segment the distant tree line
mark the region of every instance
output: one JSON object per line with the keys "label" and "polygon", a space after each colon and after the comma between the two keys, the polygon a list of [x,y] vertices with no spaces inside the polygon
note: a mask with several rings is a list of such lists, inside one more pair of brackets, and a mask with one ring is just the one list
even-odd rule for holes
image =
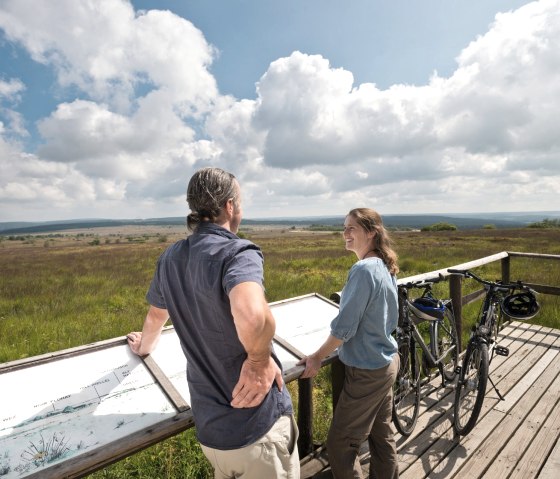
{"label": "distant tree line", "polygon": [[528,227],[530,228],[545,229],[560,228],[560,220],[558,219],[545,219],[541,221],[529,224]]}

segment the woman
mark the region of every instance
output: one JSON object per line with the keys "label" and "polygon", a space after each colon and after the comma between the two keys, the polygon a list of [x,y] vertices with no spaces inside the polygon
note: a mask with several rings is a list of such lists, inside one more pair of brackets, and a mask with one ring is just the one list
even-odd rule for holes
{"label": "woman", "polygon": [[397,256],[391,247],[390,239],[378,213],[368,207],[350,210],[345,220],[343,233],[346,249],[355,253],[358,259],[349,272],[347,282],[342,291],[339,313],[331,324],[331,333],[322,346],[313,354],[301,360],[299,364],[305,364],[305,370],[301,377],[308,378],[315,376],[320,368],[322,360],[337,348],[339,358],[345,366],[345,380],[336,408],[327,439],[327,448],[333,476],[337,479],[362,477],[358,456],[360,445],[368,438],[370,450],[370,476],[386,479],[398,477],[397,453],[391,424],[392,388],[399,366],[396,342],[390,333],[396,329],[398,318],[398,305],[396,279],[398,271]]}

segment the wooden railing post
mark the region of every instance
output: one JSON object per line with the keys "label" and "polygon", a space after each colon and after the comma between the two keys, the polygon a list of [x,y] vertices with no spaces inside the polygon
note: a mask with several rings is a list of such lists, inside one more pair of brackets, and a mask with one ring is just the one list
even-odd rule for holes
{"label": "wooden railing post", "polygon": [[501,259],[501,266],[502,282],[505,283],[509,283],[510,281],[510,256]]}
{"label": "wooden railing post", "polygon": [[462,276],[454,274],[449,275],[449,282],[450,296],[452,303],[458,337],[458,345],[459,351],[462,351]]}
{"label": "wooden railing post", "polygon": [[298,448],[300,459],[310,454],[313,450],[313,428],[312,424],[313,416],[313,385],[311,377],[306,379],[298,379],[298,427],[299,431]]}

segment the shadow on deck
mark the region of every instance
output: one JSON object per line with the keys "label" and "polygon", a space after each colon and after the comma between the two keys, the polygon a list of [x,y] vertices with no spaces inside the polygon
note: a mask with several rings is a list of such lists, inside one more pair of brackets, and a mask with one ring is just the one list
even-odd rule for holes
{"label": "shadow on deck", "polygon": [[[510,349],[509,357],[495,356],[490,365],[490,376],[505,400],[501,401],[492,385],[488,383],[485,401],[477,424],[468,436],[454,437],[452,425],[454,390],[451,386],[443,388],[438,377],[426,386],[416,429],[408,439],[395,432],[399,456],[400,478],[405,479],[434,478],[537,478],[544,479],[560,477],[560,331],[515,321],[501,330],[499,344]],[[326,479],[332,477],[328,465],[328,456],[324,450],[318,450],[314,458],[306,463],[302,463],[302,478]],[[366,442],[361,458],[365,478],[369,475],[369,455]]]}

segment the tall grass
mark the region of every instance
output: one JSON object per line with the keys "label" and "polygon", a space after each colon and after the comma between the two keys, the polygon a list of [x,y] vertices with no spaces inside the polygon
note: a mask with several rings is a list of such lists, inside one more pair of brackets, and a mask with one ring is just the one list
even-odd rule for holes
{"label": "tall grass", "polygon": [[[123,239],[120,243],[113,242],[90,245],[77,241],[49,241],[49,246],[13,241],[0,241],[0,363],[121,336],[141,328],[147,307],[144,297],[153,273],[156,260],[169,242],[129,242]],[[253,232],[247,236],[262,247],[265,258],[265,282],[267,298],[270,302],[315,292],[327,297],[343,288],[349,269],[356,259],[353,253],[345,251],[340,233],[319,232],[274,234]],[[506,250],[554,254],[560,254],[560,233],[555,230],[526,229],[520,230],[493,230],[416,233],[412,232],[394,233],[395,246],[400,258],[401,278],[451,266]],[[211,469],[202,454],[193,430],[189,430],[91,475],[92,478],[211,478]],[[560,287],[560,263],[556,261],[512,258],[510,278]],[[314,398],[314,429],[316,441],[324,441],[332,413],[329,370],[325,367],[315,381]],[[534,321],[560,330],[560,297],[539,295],[543,310]],[[498,262],[479,269],[480,275],[492,279],[500,277],[500,266]],[[466,323],[474,320],[479,307],[475,305],[465,308]],[[297,404],[297,390],[293,382],[289,388]],[[448,294],[447,285],[438,285],[440,295]],[[471,291],[478,286],[465,281],[465,291]]]}
{"label": "tall grass", "polygon": [[0,251],[0,268],[2,272],[0,284],[0,362],[22,358],[67,348],[126,334],[132,328],[137,328],[146,311],[144,296],[154,267],[154,263],[161,251],[161,246],[147,245],[136,245],[80,247],[19,248],[5,245]]}

